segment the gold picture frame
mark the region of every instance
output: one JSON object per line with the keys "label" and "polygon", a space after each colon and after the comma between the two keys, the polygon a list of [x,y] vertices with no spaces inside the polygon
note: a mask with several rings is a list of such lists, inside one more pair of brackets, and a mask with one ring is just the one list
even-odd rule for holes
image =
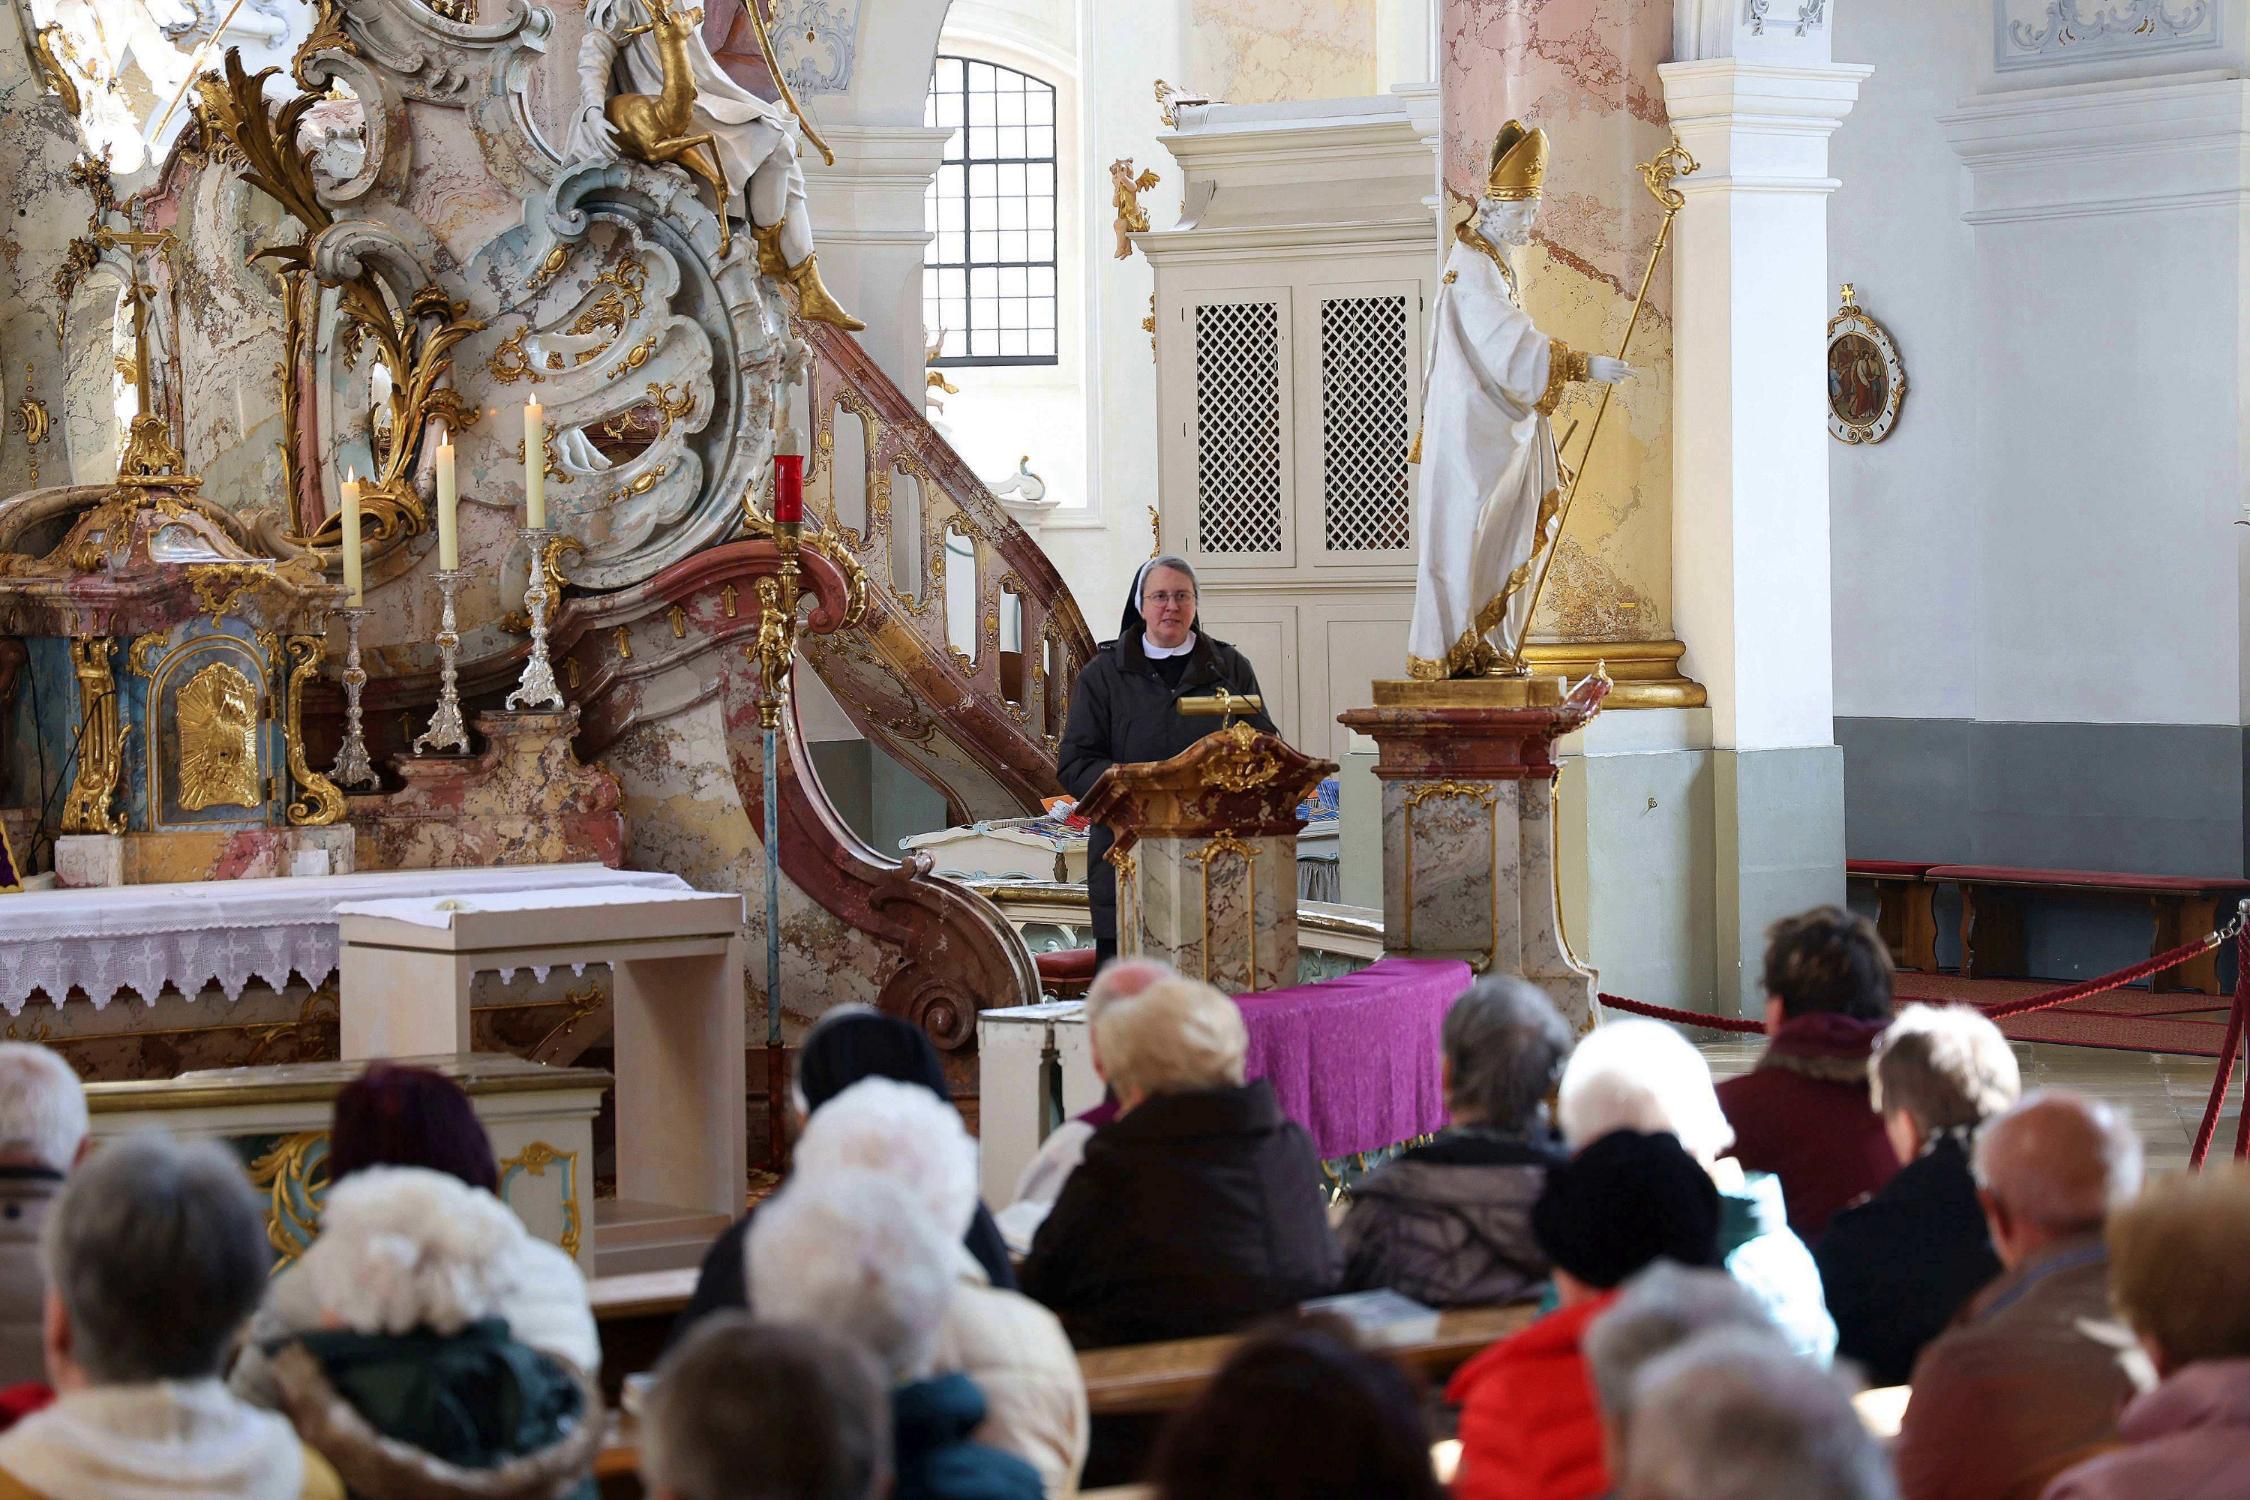
{"label": "gold picture frame", "polygon": [[1840,289],[1840,306],[1828,324],[1825,370],[1831,435],[1840,442],[1853,445],[1879,443],[1889,436],[1896,425],[1909,384],[1899,349],[1886,328],[1857,304],[1854,285],[1845,282]]}

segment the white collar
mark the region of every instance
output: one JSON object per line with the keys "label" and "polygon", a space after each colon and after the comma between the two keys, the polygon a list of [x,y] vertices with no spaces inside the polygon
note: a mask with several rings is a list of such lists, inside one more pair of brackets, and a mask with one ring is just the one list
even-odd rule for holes
{"label": "white collar", "polygon": [[1182,656],[1191,652],[1197,644],[1197,635],[1191,630],[1178,646],[1169,648],[1161,647],[1152,642],[1145,632],[1141,638],[1142,649],[1147,657],[1158,660]]}

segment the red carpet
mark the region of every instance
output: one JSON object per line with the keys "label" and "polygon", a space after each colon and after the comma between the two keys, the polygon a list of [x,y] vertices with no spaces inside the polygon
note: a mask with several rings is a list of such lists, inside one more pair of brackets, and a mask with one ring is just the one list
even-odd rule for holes
{"label": "red carpet", "polygon": [[[1999,1022],[2003,1033],[2016,1040],[2217,1058],[2224,1035],[2230,997],[2120,989],[2055,1008],[2015,1016]],[[1901,972],[1896,979],[1898,1001],[1924,1000],[1934,1003],[1966,1003],[1986,1008],[2055,989],[2064,981],[2038,980],[1974,980],[1951,975]]]}

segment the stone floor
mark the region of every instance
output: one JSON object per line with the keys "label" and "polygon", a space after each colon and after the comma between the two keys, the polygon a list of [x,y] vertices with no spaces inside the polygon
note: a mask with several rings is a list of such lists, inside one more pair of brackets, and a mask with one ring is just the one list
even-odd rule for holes
{"label": "stone floor", "polygon": [[[2015,1044],[2026,1090],[2042,1087],[2068,1088],[2098,1097],[2125,1111],[2142,1139],[2150,1171],[2183,1170],[2215,1076],[2216,1063],[2209,1059],[2039,1043]],[[1752,1068],[1763,1045],[1756,1038],[1705,1043],[1701,1047],[1719,1081]],[[2242,1108],[2240,1069],[2222,1113],[2211,1153],[2215,1158],[2231,1151]]]}

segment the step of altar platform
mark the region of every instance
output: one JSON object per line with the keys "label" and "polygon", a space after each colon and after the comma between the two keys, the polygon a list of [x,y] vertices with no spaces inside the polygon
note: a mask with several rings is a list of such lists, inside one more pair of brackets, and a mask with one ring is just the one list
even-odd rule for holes
{"label": "step of altar platform", "polygon": [[732,1222],[728,1216],[633,1200],[605,1199],[596,1201],[596,1275],[603,1278],[698,1267],[711,1242]]}

